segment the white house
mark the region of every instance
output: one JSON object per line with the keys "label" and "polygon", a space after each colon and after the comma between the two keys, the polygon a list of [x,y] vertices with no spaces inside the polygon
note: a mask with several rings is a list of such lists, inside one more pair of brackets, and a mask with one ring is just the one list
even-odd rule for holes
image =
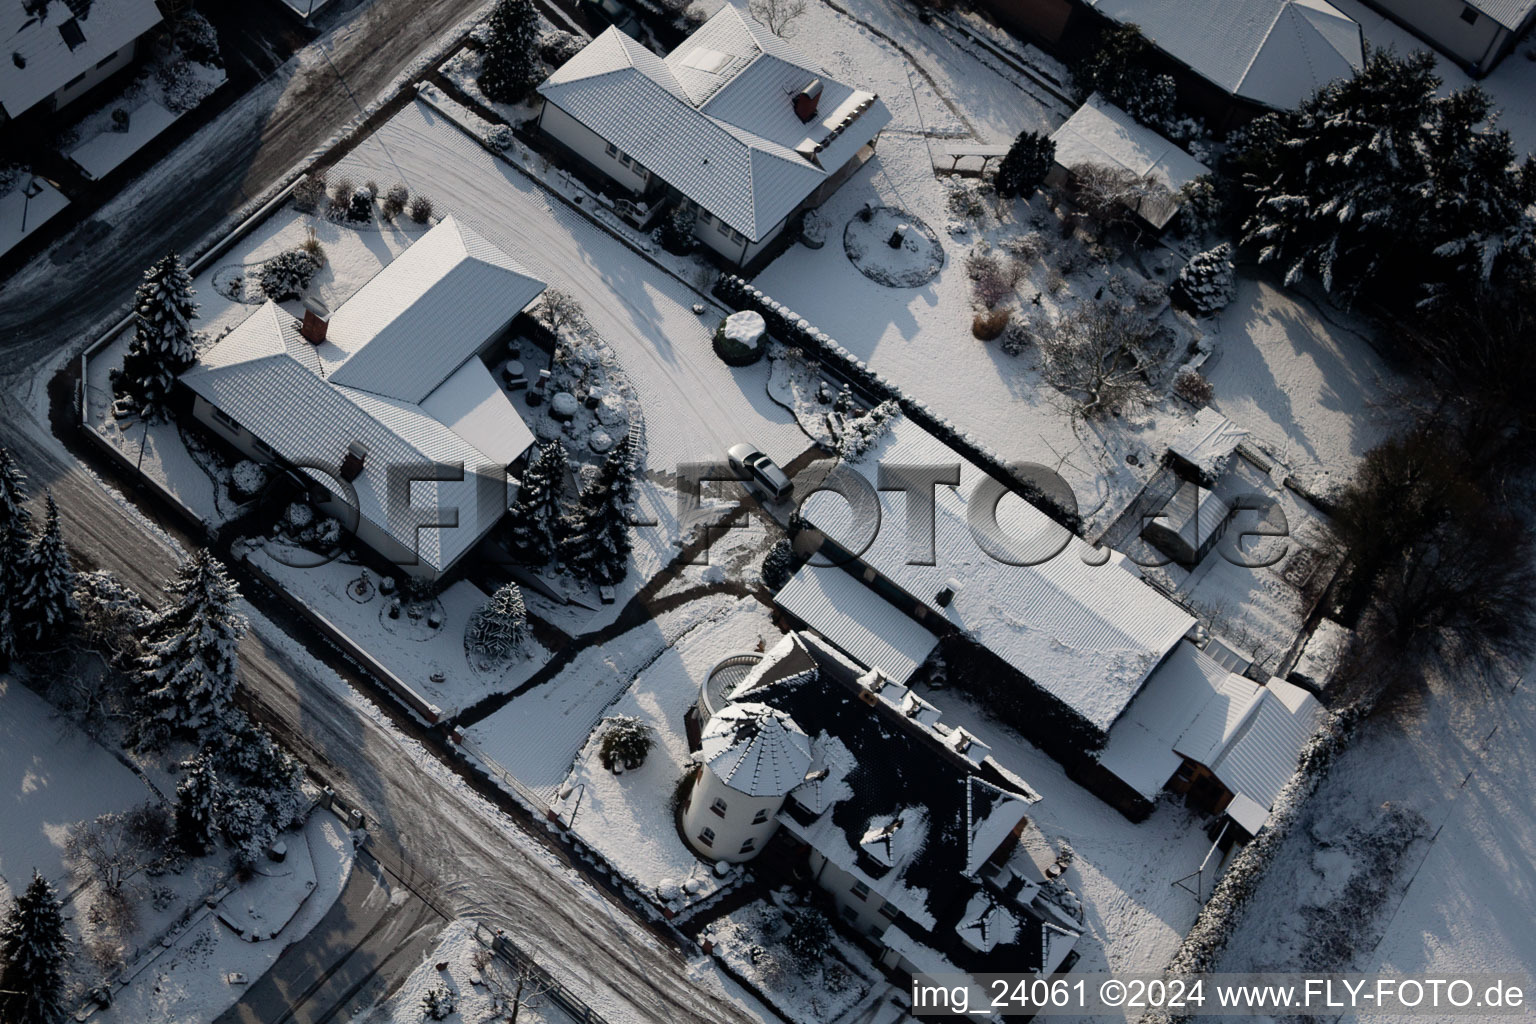
{"label": "white house", "polygon": [[735,863],[751,859],[762,850],[778,825],[776,816],[787,794],[804,781],[811,762],[811,744],[807,736],[787,715],[766,705],[748,702],[728,705],[712,715],[704,728],[697,759],[702,766],[691,790],[683,817],[683,831],[688,843],[703,857]]}
{"label": "white house", "polygon": [[1458,62],[1476,76],[1484,75],[1509,53],[1536,21],[1536,0],[1366,0],[1369,4],[1403,25],[1430,45]]}
{"label": "white house", "polygon": [[879,132],[892,115],[876,95],[836,81],[801,53],[729,2],[663,59],[615,27],[606,30],[541,84],[540,128],[615,183],[631,200],[653,206],[673,195],[697,208],[696,233],[703,243],[736,265],[748,264],[778,236],[794,213],[820,204],[871,156]]}
{"label": "white house", "polygon": [[533,443],[533,436],[482,359],[513,321],[546,288],[502,251],[448,216],[374,276],[326,320],[310,310],[303,321],[270,300],[198,359],[181,379],[194,395],[194,417],[252,459],[299,470],[328,494],[323,506],[367,545],[416,576],[442,576],[494,526],[509,505],[509,470]]}
{"label": "white house", "polygon": [[[705,763],[683,815],[687,835],[729,815],[748,788],[759,796],[743,810],[768,819],[779,833],[736,859],[773,858],[828,893],[843,924],[877,946],[883,965],[909,974],[937,970],[1041,972],[1067,969],[1083,922],[1043,892],[1047,865],[1026,812],[1040,797],[992,757],[990,748],[965,730],[943,724],[940,709],[877,672],[864,670],[810,634],[789,633],[743,675],[739,673],[723,708],[705,682],[697,711],[708,716],[697,757]],[[706,806],[717,791],[731,805],[721,813]],[[714,787],[724,765],[733,780],[728,790]]]}
{"label": "white house", "polygon": [[0,55],[0,115],[11,120],[34,108],[58,110],[133,61],[143,36],[163,20],[154,0],[0,0],[0,38],[6,54]]}

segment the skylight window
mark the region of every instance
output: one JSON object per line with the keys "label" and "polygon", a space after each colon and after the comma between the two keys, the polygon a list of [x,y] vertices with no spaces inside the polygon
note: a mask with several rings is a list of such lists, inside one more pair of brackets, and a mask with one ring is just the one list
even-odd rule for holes
{"label": "skylight window", "polygon": [[71,51],[76,49],[85,43],[85,38],[78,21],[76,18],[71,18],[59,25],[59,32],[64,41]]}

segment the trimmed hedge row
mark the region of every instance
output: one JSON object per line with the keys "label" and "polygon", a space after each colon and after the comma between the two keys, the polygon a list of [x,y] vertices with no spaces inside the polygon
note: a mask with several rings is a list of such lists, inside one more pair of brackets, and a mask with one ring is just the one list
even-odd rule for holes
{"label": "trimmed hedge row", "polygon": [[727,274],[717,279],[712,292],[718,299],[734,310],[752,309],[763,315],[769,332],[783,342],[814,354],[848,381],[878,399],[892,399],[899,404],[903,412],[964,456],[1004,483],[1059,524],[1080,536],[1083,521],[1077,510],[1064,507],[1035,484],[1021,480],[1011,472],[997,455],[983,448],[979,442],[878,376],[865,363],[807,320],[737,275]]}

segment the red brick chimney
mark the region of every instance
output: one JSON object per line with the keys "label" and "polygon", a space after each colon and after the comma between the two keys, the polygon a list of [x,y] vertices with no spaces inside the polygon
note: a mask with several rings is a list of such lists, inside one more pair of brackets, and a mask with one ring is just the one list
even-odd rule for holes
{"label": "red brick chimney", "polygon": [[818,111],[819,99],[822,92],[822,84],[819,79],[814,79],[796,94],[793,98],[793,107],[797,116],[802,123],[807,123],[814,119]]}
{"label": "red brick chimney", "polygon": [[300,328],[301,336],[314,345],[318,345],[325,341],[327,333],[329,312],[325,305],[314,299],[306,299],[304,314]]}

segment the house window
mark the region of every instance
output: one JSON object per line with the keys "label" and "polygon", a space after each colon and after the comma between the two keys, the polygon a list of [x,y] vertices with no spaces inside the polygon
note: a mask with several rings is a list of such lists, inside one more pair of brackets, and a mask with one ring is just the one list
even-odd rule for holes
{"label": "house window", "polygon": [[617,158],[619,155],[618,147],[612,143],[608,143],[606,147],[605,151],[608,156]]}
{"label": "house window", "polygon": [[67,81],[63,87],[63,89],[70,89],[82,83],[86,79],[86,75],[84,72]]}
{"label": "house window", "polygon": [[96,67],[100,68],[104,67],[116,59],[120,51],[118,50],[114,50],[97,63]]}
{"label": "house window", "polygon": [[277,458],[278,454],[275,449],[259,439],[253,438],[252,441],[253,447],[262,454],[270,458]]}
{"label": "house window", "polygon": [[717,798],[712,802],[711,811],[722,818],[725,817],[728,805],[726,801],[722,798]]}
{"label": "house window", "polygon": [[882,905],[879,909],[879,913],[886,918],[890,920],[895,920],[898,914],[896,910],[891,904],[887,903]]}
{"label": "house window", "polygon": [[850,890],[850,893],[856,898],[862,901],[867,900],[870,893],[869,887],[861,881],[856,880]]}
{"label": "house window", "polygon": [[841,916],[851,924],[857,923],[858,913],[850,906],[845,905],[841,907]]}
{"label": "house window", "polygon": [[764,823],[768,820],[769,814],[766,808],[762,809],[759,809],[752,820],[752,824],[760,824]]}
{"label": "house window", "polygon": [[239,424],[235,419],[218,407],[211,407],[213,419],[230,430],[237,432],[241,429]]}
{"label": "house window", "polygon": [[712,828],[705,827],[701,831],[698,837],[699,841],[707,847],[712,847],[715,838],[715,834]]}
{"label": "house window", "polygon": [[715,218],[711,213],[706,210],[700,209],[698,213],[698,221],[705,225],[710,225],[715,222]]}
{"label": "house window", "polygon": [[1461,20],[1470,25],[1476,24],[1478,17],[1478,11],[1469,5],[1464,5],[1463,9],[1460,15]]}
{"label": "house window", "polygon": [[626,154],[621,153],[619,157],[620,162],[626,167],[633,167],[633,160]]}
{"label": "house window", "polygon": [[739,851],[740,854],[746,854],[752,852],[755,848],[756,841],[755,838],[747,838],[742,844]]}

